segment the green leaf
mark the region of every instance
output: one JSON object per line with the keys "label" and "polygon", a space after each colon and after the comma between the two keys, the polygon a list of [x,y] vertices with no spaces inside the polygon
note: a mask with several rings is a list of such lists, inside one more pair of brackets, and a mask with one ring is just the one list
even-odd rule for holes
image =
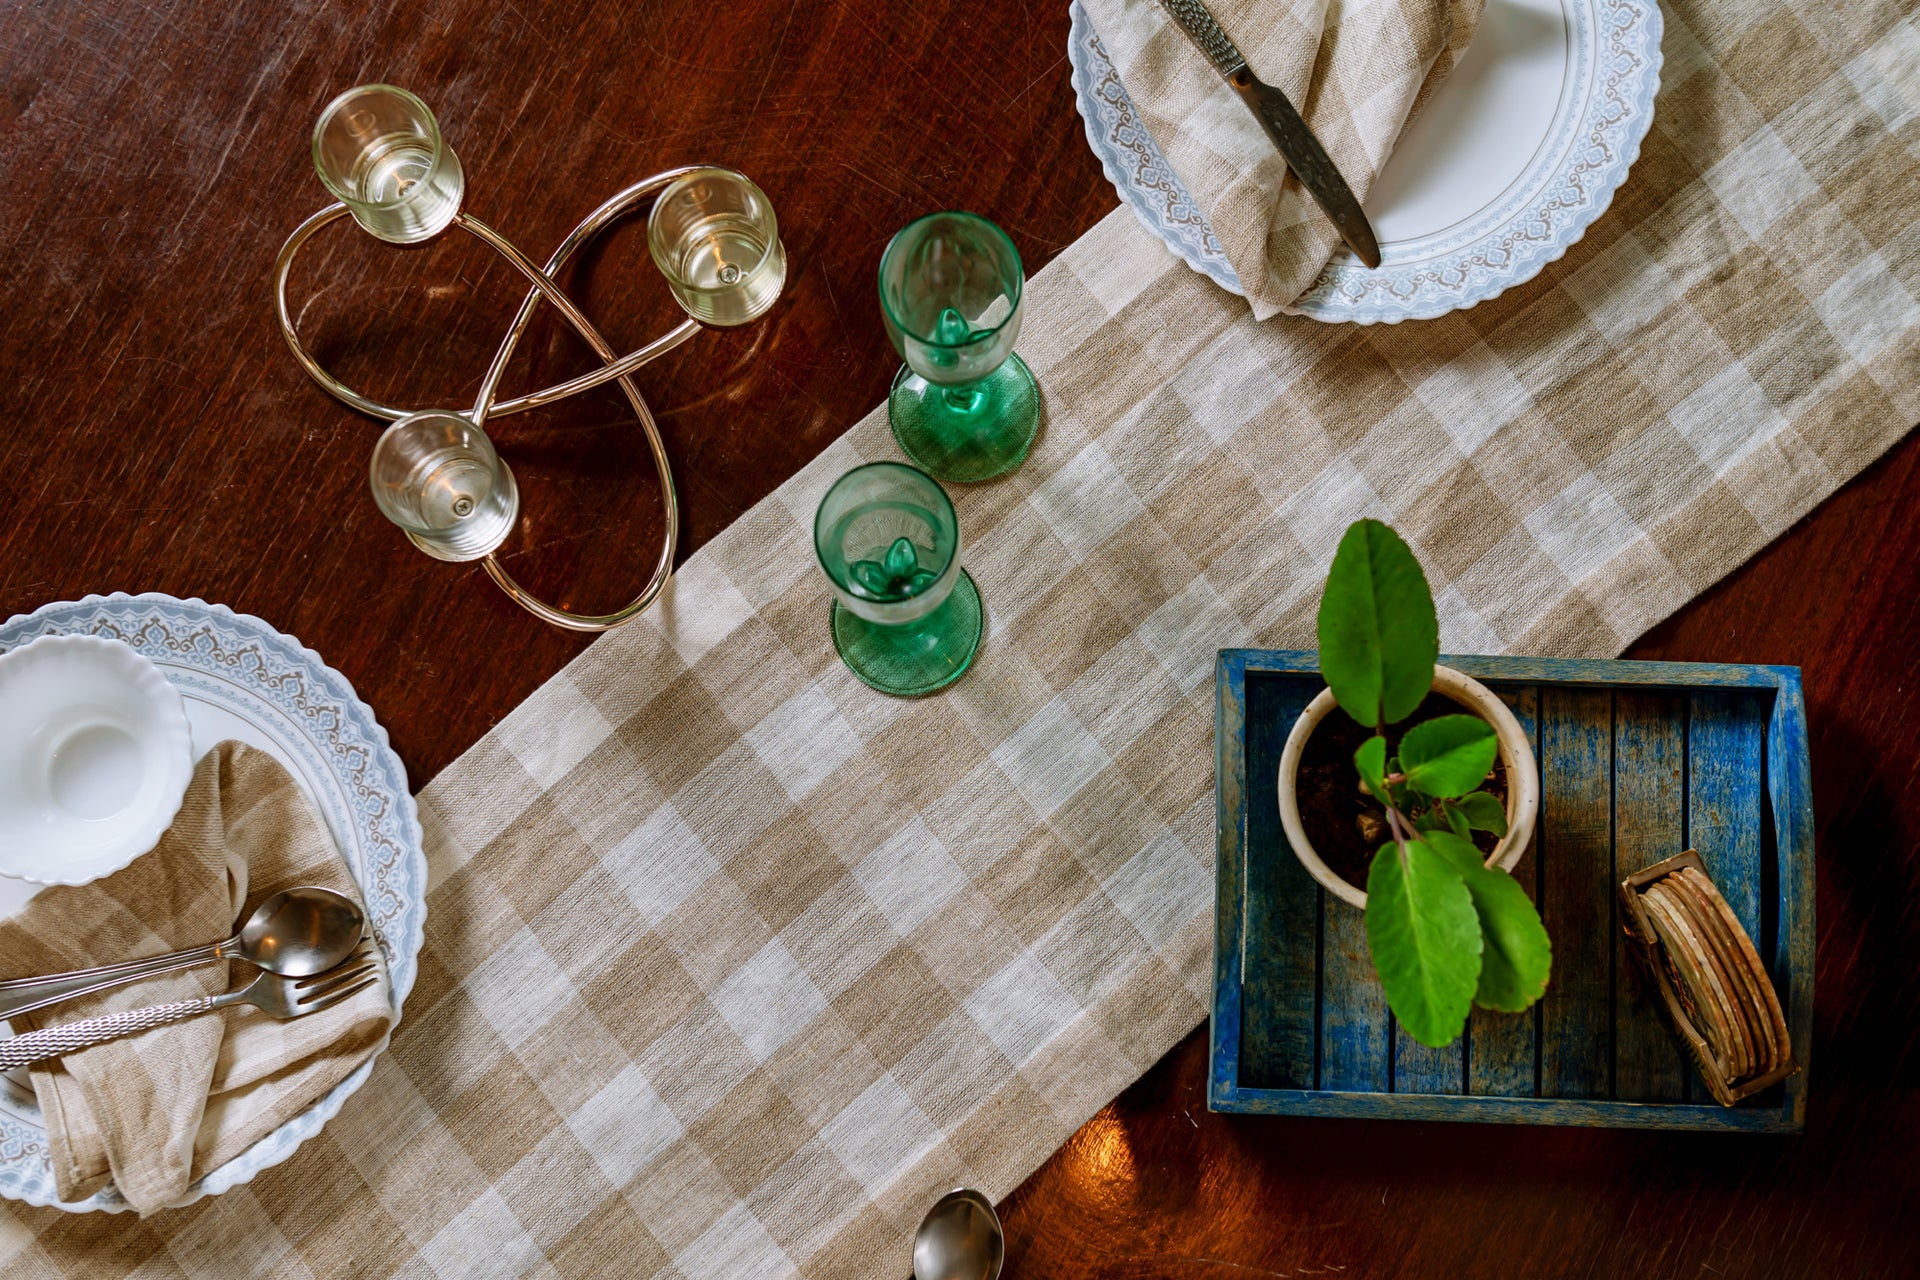
{"label": "green leaf", "polygon": [[1375,735],[1362,744],[1354,756],[1356,767],[1370,794],[1384,804],[1388,801],[1388,789],[1385,780],[1385,761],[1386,741],[1384,737]]}
{"label": "green leaf", "polygon": [[1373,519],[1354,523],[1342,539],[1330,569],[1318,616],[1321,670],[1339,705],[1368,729],[1404,719],[1416,709],[1431,687],[1438,650],[1437,616],[1428,584],[1412,550],[1387,526]]}
{"label": "green leaf", "polygon": [[1480,791],[1474,791],[1457,799],[1454,804],[1463,816],[1471,829],[1489,832],[1497,837],[1506,835],[1507,823],[1504,807],[1493,795]]}
{"label": "green leaf", "polygon": [[1551,942],[1536,909],[1522,887],[1504,870],[1486,867],[1478,850],[1465,840],[1439,832],[1427,839],[1434,852],[1461,874],[1477,915],[1484,946],[1474,1002],[1486,1008],[1507,1012],[1522,1011],[1538,1000],[1545,990],[1551,971]]}
{"label": "green leaf", "polygon": [[[1461,872],[1422,841],[1408,843],[1404,867],[1396,845],[1386,845],[1375,855],[1368,878],[1365,920],[1370,952],[1391,1009],[1413,1038],[1432,1047],[1444,1047],[1462,1032],[1480,976],[1482,942],[1474,905]],[[1446,838],[1438,832],[1428,840]]]}
{"label": "green leaf", "polygon": [[1470,839],[1471,829],[1464,815],[1456,809],[1444,807],[1443,812],[1450,831],[1461,838]]}
{"label": "green leaf", "polygon": [[1401,739],[1400,754],[1409,787],[1431,797],[1447,798],[1461,796],[1477,788],[1486,777],[1498,752],[1494,728],[1476,716],[1462,714],[1439,717],[1409,728]]}
{"label": "green leaf", "polygon": [[1414,818],[1414,829],[1422,832],[1445,831],[1450,830],[1444,809],[1437,805]]}

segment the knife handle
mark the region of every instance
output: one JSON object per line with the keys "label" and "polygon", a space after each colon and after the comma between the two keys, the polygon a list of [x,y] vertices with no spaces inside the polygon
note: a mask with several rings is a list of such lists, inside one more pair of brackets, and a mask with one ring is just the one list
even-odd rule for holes
{"label": "knife handle", "polygon": [[1224,77],[1230,77],[1247,66],[1246,60],[1201,0],[1161,0],[1162,5]]}

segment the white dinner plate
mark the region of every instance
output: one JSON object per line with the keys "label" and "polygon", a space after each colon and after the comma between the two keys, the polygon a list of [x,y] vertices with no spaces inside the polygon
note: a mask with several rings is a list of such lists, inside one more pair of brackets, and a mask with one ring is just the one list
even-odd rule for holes
{"label": "white dinner plate", "polygon": [[[1343,248],[1289,311],[1319,320],[1373,323],[1430,318],[1483,301],[1533,277],[1578,241],[1624,182],[1652,119],[1659,79],[1662,17],[1656,0],[1488,0],[1479,29],[1465,56],[1402,136],[1365,205],[1381,245],[1382,266],[1370,270]],[[1204,217],[1144,127],[1079,1],[1073,0],[1069,52],[1075,91],[1090,143],[1108,179],[1146,226],[1194,269],[1233,293],[1244,292]]]}
{"label": "white dinner plate", "polygon": [[[0,653],[44,635],[91,634],[122,640],[152,660],[183,696],[196,760],[223,739],[236,739],[267,751],[281,761],[313,801],[361,889],[372,927],[387,960],[396,1019],[416,976],[424,926],[427,873],[420,827],[404,769],[383,729],[344,677],[303,646],[259,619],[195,599],[117,594],[51,604],[0,625]],[[0,1195],[73,1211],[122,1211],[129,1207],[112,1187],[79,1204],[56,1201],[45,1130],[31,1090],[19,1074],[0,1078]],[[371,1058],[313,1106],[192,1186],[182,1204],[227,1190],[286,1158],[331,1117],[372,1072]],[[16,880],[0,880],[0,917],[15,913],[40,887]]]}

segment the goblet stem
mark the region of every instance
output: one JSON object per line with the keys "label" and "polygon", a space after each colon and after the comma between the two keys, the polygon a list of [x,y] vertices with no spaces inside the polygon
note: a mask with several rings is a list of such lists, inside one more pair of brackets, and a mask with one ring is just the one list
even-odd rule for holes
{"label": "goblet stem", "polygon": [[986,400],[985,394],[979,388],[977,383],[961,387],[948,387],[943,389],[943,398],[948,407],[959,413],[970,414],[978,410]]}

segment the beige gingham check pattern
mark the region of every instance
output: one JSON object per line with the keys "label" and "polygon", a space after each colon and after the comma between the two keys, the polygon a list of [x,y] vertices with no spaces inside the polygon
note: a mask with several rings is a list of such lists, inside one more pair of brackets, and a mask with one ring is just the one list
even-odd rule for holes
{"label": "beige gingham check pattern", "polygon": [[[1081,0],[1143,124],[1206,216],[1258,319],[1271,318],[1313,284],[1340,243],[1339,233],[1286,165],[1255,118],[1157,0]],[[1210,0],[1208,7],[1258,77],[1287,93],[1357,196],[1364,201],[1414,110],[1452,69],[1472,38],[1485,0]]]}
{"label": "beige gingham check pattern", "polygon": [[1204,1016],[1211,972],[1213,652],[1224,644],[1311,645],[1319,582],[1342,528],[1363,513],[1388,517],[1418,549],[1434,585],[1451,650],[1609,655],[1765,544],[1901,436],[1920,411],[1920,35],[1897,2],[1826,7],[1682,0],[1668,7],[1665,92],[1634,176],[1584,242],[1530,285],[1438,321],[1366,328],[1254,320],[1116,211],[1033,279],[1022,346],[1046,393],[1047,423],[1027,465],[1006,481],[953,491],[991,623],[975,668],[941,696],[905,703],[870,693],[835,660],[808,532],[817,497],[845,467],[895,453],[879,411],[689,561],[657,610],[595,644],[422,793],[433,875],[426,947],[405,1020],[366,1087],[290,1163],[203,1205],[141,1223],[8,1208],[0,1241],[18,1274],[782,1277],[902,1277],[912,1228],[935,1195],[964,1182],[1000,1198]]}

